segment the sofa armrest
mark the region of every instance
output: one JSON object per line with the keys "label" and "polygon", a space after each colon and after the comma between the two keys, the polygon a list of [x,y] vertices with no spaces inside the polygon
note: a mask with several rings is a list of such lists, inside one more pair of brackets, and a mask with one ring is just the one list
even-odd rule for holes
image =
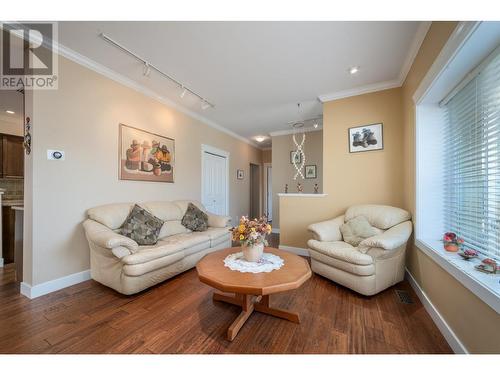
{"label": "sofa armrest", "polygon": [[229,216],[218,215],[210,213],[207,212],[208,218],[208,226],[210,227],[219,228],[223,228],[227,227],[229,222],[231,221],[231,217]]}
{"label": "sofa armrest", "polygon": [[405,244],[408,240],[412,232],[412,221],[406,221],[392,227],[383,233],[366,239],[359,244],[358,248],[361,252],[365,252],[372,248],[381,248],[385,250],[393,250]]}
{"label": "sofa armrest", "polygon": [[93,220],[87,219],[83,224],[88,240],[103,248],[112,249],[120,247],[124,247],[128,249],[132,254],[138,250],[138,245],[135,241],[130,238],[117,233],[105,226]]}
{"label": "sofa armrest", "polygon": [[340,231],[340,226],[344,224],[344,214],[333,219],[309,225],[308,229],[312,234],[314,239],[320,241],[342,241],[342,235]]}

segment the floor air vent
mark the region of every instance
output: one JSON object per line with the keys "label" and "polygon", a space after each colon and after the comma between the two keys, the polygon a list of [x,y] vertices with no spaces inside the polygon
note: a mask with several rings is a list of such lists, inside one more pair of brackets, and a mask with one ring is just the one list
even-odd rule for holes
{"label": "floor air vent", "polygon": [[408,292],[404,290],[395,290],[395,291],[400,303],[407,304],[412,304],[414,303],[412,298]]}

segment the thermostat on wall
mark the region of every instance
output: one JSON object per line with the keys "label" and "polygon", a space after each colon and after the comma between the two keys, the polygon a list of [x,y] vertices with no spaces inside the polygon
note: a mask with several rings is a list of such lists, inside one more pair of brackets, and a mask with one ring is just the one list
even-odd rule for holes
{"label": "thermostat on wall", "polygon": [[65,160],[65,155],[64,151],[58,150],[47,150],[47,156],[48,160]]}

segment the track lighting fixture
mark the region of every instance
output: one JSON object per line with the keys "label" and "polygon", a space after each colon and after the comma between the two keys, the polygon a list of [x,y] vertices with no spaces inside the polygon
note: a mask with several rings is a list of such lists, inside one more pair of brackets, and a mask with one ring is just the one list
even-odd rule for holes
{"label": "track lighting fixture", "polygon": [[143,75],[149,77],[152,70],[161,76],[169,80],[183,90],[180,95],[182,99],[187,93],[188,93],[200,99],[202,109],[206,109],[210,107],[214,108],[215,104],[210,102],[202,96],[193,90],[183,84],[175,78],[163,71],[159,68],[145,59],[118,42],[103,33],[99,33],[99,37],[113,46],[144,64],[143,69]]}

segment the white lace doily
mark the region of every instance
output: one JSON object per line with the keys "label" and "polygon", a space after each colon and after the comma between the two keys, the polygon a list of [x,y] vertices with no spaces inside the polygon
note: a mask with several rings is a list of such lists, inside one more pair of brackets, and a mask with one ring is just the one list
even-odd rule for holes
{"label": "white lace doily", "polygon": [[251,262],[244,260],[242,252],[232,254],[228,255],[224,260],[224,265],[234,271],[255,273],[268,272],[279,269],[284,265],[284,260],[278,256],[270,253],[263,253],[261,260],[258,262]]}

